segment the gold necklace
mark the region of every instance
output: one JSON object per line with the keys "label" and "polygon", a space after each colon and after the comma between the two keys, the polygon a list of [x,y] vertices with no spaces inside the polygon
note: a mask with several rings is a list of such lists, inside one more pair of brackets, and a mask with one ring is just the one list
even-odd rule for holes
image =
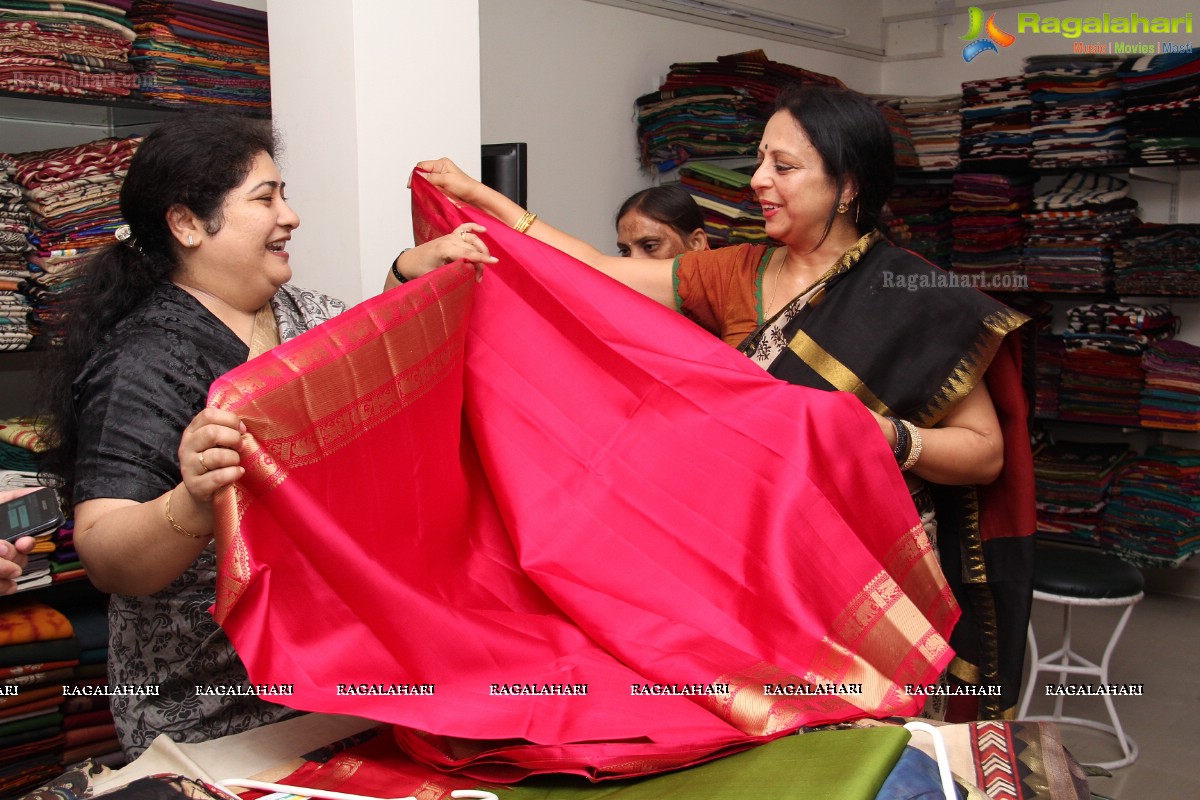
{"label": "gold necklace", "polygon": [[774,299],[776,295],[781,274],[786,259],[785,257],[781,257],[773,285],[769,301],[767,305],[763,310],[764,317],[768,317],[770,309],[773,307]]}

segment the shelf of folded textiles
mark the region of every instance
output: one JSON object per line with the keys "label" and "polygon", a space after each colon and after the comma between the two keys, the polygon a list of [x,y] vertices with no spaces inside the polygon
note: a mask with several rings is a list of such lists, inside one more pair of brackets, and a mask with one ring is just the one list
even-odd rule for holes
{"label": "shelf of folded textiles", "polygon": [[[91,126],[104,125],[119,128],[153,124],[194,107],[200,108],[213,107],[208,104],[195,104],[191,106],[168,106],[153,102],[137,93],[126,95],[68,95],[0,90],[0,117],[28,122]],[[269,118],[270,113],[252,109],[241,109],[248,116]]]}
{"label": "shelf of folded textiles", "polygon": [[1097,426],[1101,426],[1127,432],[1141,432],[1149,434],[1160,434],[1180,432],[1174,429],[1145,424],[1138,420],[1121,421],[1085,415],[1067,414],[1054,414],[1038,413],[1033,416],[1036,421],[1063,424]]}
{"label": "shelf of folded textiles", "polygon": [[1052,175],[1080,171],[1090,172],[1119,171],[1153,168],[1183,169],[1200,167],[1200,163],[1186,160],[1153,162],[1129,160],[1123,160],[1118,162],[1040,164],[1031,162],[1011,162],[988,164],[983,164],[976,162],[964,162],[953,168],[945,167],[897,167],[896,172],[897,177],[906,178],[917,176],[952,176],[959,173],[1006,174],[1035,173],[1041,175]]}

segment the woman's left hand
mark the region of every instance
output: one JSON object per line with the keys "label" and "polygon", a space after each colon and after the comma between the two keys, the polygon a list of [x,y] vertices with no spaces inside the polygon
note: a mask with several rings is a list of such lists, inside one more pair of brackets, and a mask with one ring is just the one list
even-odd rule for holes
{"label": "woman's left hand", "polygon": [[[465,223],[458,226],[450,233],[405,251],[396,259],[396,268],[408,279],[412,279],[454,261],[465,260],[474,264],[481,279],[483,264],[494,264],[499,260],[492,256],[480,235],[487,229],[475,223]],[[398,281],[389,273],[385,289],[397,285]]]}

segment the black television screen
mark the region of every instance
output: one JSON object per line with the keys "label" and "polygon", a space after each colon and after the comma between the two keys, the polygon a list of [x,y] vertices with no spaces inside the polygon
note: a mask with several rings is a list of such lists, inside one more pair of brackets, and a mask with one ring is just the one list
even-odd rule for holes
{"label": "black television screen", "polygon": [[524,208],[527,204],[527,147],[525,142],[512,143],[488,144],[482,145],[482,154],[481,179],[484,184],[500,192]]}

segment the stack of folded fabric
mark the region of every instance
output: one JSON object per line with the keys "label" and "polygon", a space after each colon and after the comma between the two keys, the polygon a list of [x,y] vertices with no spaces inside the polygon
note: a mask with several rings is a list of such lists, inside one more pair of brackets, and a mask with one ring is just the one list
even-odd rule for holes
{"label": "stack of folded fabric", "polygon": [[1122,88],[1121,101],[1125,111],[1131,163],[1143,164],[1181,164],[1200,163],[1200,79],[1200,52],[1163,54],[1126,60],[1118,70]]}
{"label": "stack of folded fabric", "polygon": [[1029,164],[1032,150],[1031,121],[1030,115],[1032,104],[1022,76],[1005,77],[962,82],[962,103],[961,110],[962,128],[960,152],[960,169],[984,170],[1003,168],[1026,168]]}
{"label": "stack of folded fabric", "polygon": [[1016,175],[971,173],[960,173],[954,176],[950,205],[954,238],[951,261],[955,272],[976,275],[983,279],[980,285],[1014,287],[1023,283],[1021,264],[1021,247],[1025,237],[1023,216],[1028,209],[1033,192],[1033,178],[1026,174]]}
{"label": "stack of folded fabric", "polygon": [[1150,567],[1175,567],[1200,550],[1200,450],[1159,445],[1149,447],[1144,455],[1129,462],[1119,473],[1110,490],[1110,497],[1098,527],[1098,537],[1101,545],[1133,563]]}
{"label": "stack of folded fabric", "polygon": [[136,90],[139,79],[128,59],[135,34],[126,14],[130,4],[129,0],[0,0],[0,90],[38,94],[81,97],[103,97],[128,96]]}
{"label": "stack of folded fabric", "polygon": [[[37,431],[39,423],[35,417],[13,417],[0,420],[0,469],[14,472],[27,481],[17,485],[36,486],[36,478],[38,469],[37,454],[45,449]],[[18,488],[15,486],[6,486],[5,488]],[[7,479],[14,482],[12,476]]]}
{"label": "stack of folded fabric", "polygon": [[1059,418],[1067,420],[1139,426],[1143,381],[1142,354],[1149,343],[1172,338],[1179,320],[1164,306],[1138,306],[1130,304],[1099,303],[1072,308],[1067,311],[1067,329],[1064,336],[1066,351],[1060,384]]}
{"label": "stack of folded fabric", "polygon": [[898,108],[901,98],[891,95],[873,95],[872,98],[882,113],[887,123],[892,137],[894,153],[894,164],[898,170],[915,170],[920,169],[920,162],[904,115]]}
{"label": "stack of folded fabric", "polygon": [[54,532],[54,550],[51,556],[49,565],[52,583],[62,583],[85,578],[86,574],[73,542],[74,520],[69,518],[63,525]]}
{"label": "stack of folded fabric", "polygon": [[1033,165],[1039,167],[1083,166],[1122,163],[1128,158],[1123,109],[1120,102],[1121,84],[1117,71],[1121,59],[1111,55],[1072,54],[1036,56],[1025,59],[1025,82],[1034,104],[1032,115],[1033,149]]}
{"label": "stack of folded fabric", "polygon": [[1127,443],[1095,443],[1059,442],[1040,448],[1034,457],[1038,537],[1071,544],[1097,545],[1096,530],[1108,497],[1108,491],[1121,464],[1134,454],[1132,449]]}
{"label": "stack of folded fabric", "polygon": [[1034,403],[1036,416],[1047,418],[1056,418],[1060,411],[1060,401],[1061,379],[1066,361],[1066,346],[1062,336],[1047,332],[1039,332],[1036,339],[1035,378],[1036,383]]}
{"label": "stack of folded fabric", "polygon": [[1120,295],[1160,295],[1193,296],[1200,295],[1200,224],[1160,224],[1142,223],[1126,230],[1116,244],[1114,251],[1115,290]]}
{"label": "stack of folded fabric", "polygon": [[842,86],[841,81],[833,77],[769,60],[762,50],[720,57],[714,62],[686,62],[673,64],[667,77],[659,89],[636,99],[638,125],[637,129],[642,165],[663,172],[676,168],[691,158],[755,155],[766,121],[772,112],[775,98],[784,86],[795,83]]}
{"label": "stack of folded fabric", "polygon": [[912,250],[942,268],[950,268],[953,243],[953,231],[950,208],[950,198],[953,186],[950,180],[926,180],[902,175],[897,181],[887,204],[887,210],[891,216],[889,223],[897,244]]}
{"label": "stack of folded fabric", "polygon": [[69,285],[75,268],[89,258],[100,248],[114,243],[114,232],[120,224],[119,191],[131,159],[142,137],[106,138],[72,147],[15,154],[14,180],[21,186],[25,201],[33,215],[34,230],[29,239],[36,252],[30,258],[34,274],[25,286],[32,303],[31,324],[36,334],[46,336],[48,342],[57,341],[61,331],[61,294]]}
{"label": "stack of folded fabric", "polygon": [[31,275],[26,256],[31,248],[27,237],[32,231],[30,214],[25,205],[20,186],[11,179],[16,160],[7,154],[0,153],[0,351],[27,349],[32,338],[28,320],[29,301],[22,291],[23,284]]}
{"label": "stack of folded fabric", "polygon": [[69,679],[79,661],[80,647],[69,621],[63,614],[43,603],[31,601],[6,605],[0,616],[0,672],[4,687],[14,687],[17,694],[0,696],[0,795],[7,796],[37,785],[61,772],[64,737],[62,727],[63,681]]}
{"label": "stack of folded fabric", "polygon": [[[108,621],[104,604],[99,602],[78,602],[60,609],[70,622],[79,646],[78,664],[63,681],[64,687],[72,687],[61,708],[64,743],[61,763],[64,767],[89,759],[109,767],[120,767],[124,762],[107,696],[101,693],[107,685]],[[77,686],[90,688],[77,691]]]}
{"label": "stack of folded fabric", "polygon": [[129,16],[137,35],[130,60],[142,74],[142,94],[152,102],[169,107],[229,107],[267,114],[270,108],[270,75],[266,12],[207,0],[134,0]]}
{"label": "stack of folded fabric", "polygon": [[1072,172],[1055,188],[1034,198],[1032,211],[1024,216],[1029,227],[1022,258],[1030,289],[1047,291],[1078,292],[1102,292],[1112,290],[1115,243],[1124,232],[1136,223],[1137,202],[1128,196],[1129,182],[1102,173]]}
{"label": "stack of folded fabric", "polygon": [[693,197],[702,210],[707,235],[714,245],[744,243],[763,243],[767,241],[761,208],[750,185],[751,178],[749,174],[702,162],[690,162],[680,169],[680,183]]}
{"label": "stack of folded fabric", "polygon": [[1141,410],[1141,424],[1146,427],[1188,431],[1200,431],[1200,347],[1180,340],[1166,340],[1148,344],[1142,358],[1142,367],[1145,373]]}
{"label": "stack of folded fabric", "polygon": [[957,168],[960,162],[959,143],[962,127],[961,106],[962,94],[948,94],[937,96],[906,96],[895,101],[896,106],[904,117],[921,170],[952,170]]}

